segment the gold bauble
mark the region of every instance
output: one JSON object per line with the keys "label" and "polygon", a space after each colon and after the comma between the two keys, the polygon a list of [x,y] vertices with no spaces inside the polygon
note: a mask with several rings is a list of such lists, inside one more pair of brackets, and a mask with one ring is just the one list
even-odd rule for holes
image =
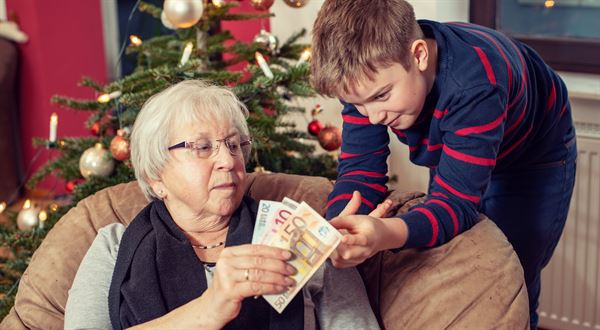
{"label": "gold bauble", "polygon": [[80,171],[83,177],[87,179],[91,176],[97,176],[106,177],[110,175],[114,168],[114,161],[109,151],[103,147],[102,143],[97,143],[96,145],[86,150],[80,158],[79,165]]}
{"label": "gold bauble", "polygon": [[332,151],[336,150],[341,147],[342,141],[342,135],[340,129],[334,126],[327,126],[321,130],[319,134],[318,139],[319,143],[324,149],[328,151]]}
{"label": "gold bauble", "polygon": [[291,7],[295,8],[299,8],[305,6],[308,2],[308,0],[284,0],[285,3]]}
{"label": "gold bauble", "polygon": [[258,10],[267,10],[273,5],[274,1],[275,0],[250,0],[250,3],[252,7]]}
{"label": "gold bauble", "polygon": [[202,16],[204,8],[203,0],[165,0],[163,6],[163,11],[169,23],[170,23],[177,28],[188,28],[195,25],[199,21]]}

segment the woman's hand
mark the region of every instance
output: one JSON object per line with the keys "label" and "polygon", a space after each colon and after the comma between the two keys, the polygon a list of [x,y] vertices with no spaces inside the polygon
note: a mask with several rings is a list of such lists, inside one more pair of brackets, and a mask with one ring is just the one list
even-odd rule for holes
{"label": "woman's hand", "polygon": [[291,286],[295,285],[295,281],[289,276],[295,274],[296,270],[286,262],[293,256],[289,251],[264,245],[255,245],[248,244],[225,248],[221,253],[218,260],[212,283],[206,292],[213,304],[215,321],[223,326],[236,317],[239,313],[243,299],[268,294],[276,294],[284,292]]}
{"label": "woman's hand", "polygon": [[[392,205],[392,201],[386,200],[380,204],[368,215],[355,215],[361,204],[361,196],[359,192],[355,191],[351,199],[339,216],[329,222],[344,235],[341,242],[330,258],[334,266],[338,268],[344,268],[356,266],[379,251],[388,248],[384,245],[384,241],[389,239],[396,240],[393,235],[397,234],[396,228],[390,228],[390,224],[395,225],[393,221],[400,225],[406,225],[399,219],[385,219]],[[400,237],[399,243],[403,240]]]}

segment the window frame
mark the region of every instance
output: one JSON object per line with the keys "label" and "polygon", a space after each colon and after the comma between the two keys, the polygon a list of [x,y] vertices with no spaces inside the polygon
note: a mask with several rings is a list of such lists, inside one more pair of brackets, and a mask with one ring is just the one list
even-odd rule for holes
{"label": "window frame", "polygon": [[[548,65],[557,70],[586,73],[600,74],[600,40],[559,37],[538,37],[522,34],[508,34],[512,37],[527,44],[537,51]],[[497,5],[499,0],[470,0],[470,7],[469,11],[470,21],[473,23],[496,29],[497,23]]]}

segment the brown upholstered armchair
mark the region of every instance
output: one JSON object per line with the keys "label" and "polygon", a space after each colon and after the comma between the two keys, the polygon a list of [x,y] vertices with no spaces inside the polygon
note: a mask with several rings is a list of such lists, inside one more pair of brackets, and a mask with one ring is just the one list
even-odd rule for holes
{"label": "brown upholstered armchair", "polygon": [[[372,303],[379,306],[386,329],[501,328],[519,329],[528,327],[528,304],[522,270],[517,257],[504,235],[490,220],[483,218],[476,226],[441,247],[430,249],[409,249],[396,254],[388,252],[379,254],[365,263],[363,270]],[[62,329],[67,294],[80,262],[100,227],[115,222],[128,223],[147,203],[136,183],[132,182],[105,189],[83,200],[56,224],[34,255],[28,268],[21,279],[15,305],[8,316],[0,324],[1,329],[21,329],[25,328]],[[250,174],[246,193],[256,199],[280,200],[285,196],[308,203],[319,212],[324,213],[327,196],[333,184],[325,178],[278,174]],[[395,192],[391,196],[399,213],[403,212],[424,194]]]}

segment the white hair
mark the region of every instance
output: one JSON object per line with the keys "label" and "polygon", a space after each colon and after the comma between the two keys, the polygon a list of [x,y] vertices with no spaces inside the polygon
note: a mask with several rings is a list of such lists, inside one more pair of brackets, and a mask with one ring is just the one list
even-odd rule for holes
{"label": "white hair", "polygon": [[[232,91],[227,88],[211,85],[203,81],[195,80],[184,80],[154,95],[147,100],[140,111],[133,126],[130,143],[131,149],[131,160],[139,185],[146,197],[150,200],[158,197],[150,186],[150,182],[159,180],[162,172],[170,157],[168,149],[172,134],[183,124],[192,122],[213,120],[213,122],[230,123],[237,129],[238,133],[243,140],[249,138],[249,131],[246,121],[248,110]],[[246,162],[249,160],[250,148],[246,148],[243,156]]]}

